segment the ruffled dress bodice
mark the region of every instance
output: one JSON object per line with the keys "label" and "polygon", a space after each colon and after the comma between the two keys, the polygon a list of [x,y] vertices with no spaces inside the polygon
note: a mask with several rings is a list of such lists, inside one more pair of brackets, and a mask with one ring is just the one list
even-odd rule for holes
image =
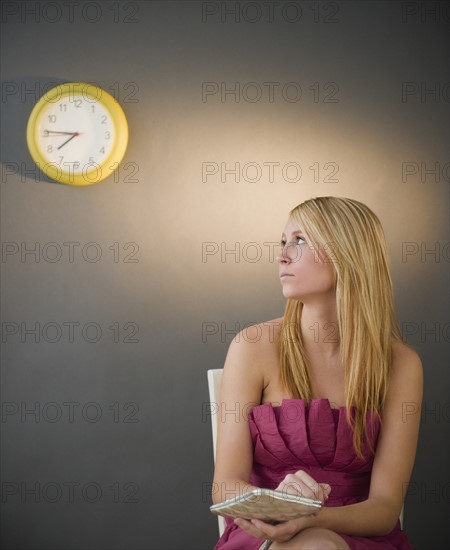
{"label": "ruffled dress bodice", "polygon": [[[254,446],[254,462],[250,482],[258,487],[275,488],[287,474],[301,469],[307,471],[316,481],[330,484],[332,489],[326,505],[341,505],[356,502],[367,498],[370,485],[370,476],[373,460],[367,439],[363,448],[364,459],[359,458],[353,448],[352,432],[346,420],[346,408],[332,409],[328,399],[313,399],[308,407],[301,399],[284,399],[280,407],[268,403],[254,407],[249,416],[249,425]],[[365,420],[373,449],[376,445],[380,424],[378,417],[369,412]],[[350,414],[354,415],[353,407]]]}

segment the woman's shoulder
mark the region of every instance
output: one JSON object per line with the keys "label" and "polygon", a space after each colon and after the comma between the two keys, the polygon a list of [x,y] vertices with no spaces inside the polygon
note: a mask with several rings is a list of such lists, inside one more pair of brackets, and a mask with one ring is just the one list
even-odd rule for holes
{"label": "woman's shoulder", "polygon": [[277,368],[278,360],[278,352],[277,339],[281,324],[282,318],[277,318],[248,326],[238,332],[230,343],[224,366],[224,374],[225,386],[224,395],[240,396],[241,399],[245,399],[249,402],[259,402],[273,370]]}
{"label": "woman's shoulder", "polygon": [[413,348],[401,341],[397,340],[393,340],[392,345],[392,359],[390,377],[390,385],[391,393],[395,394],[400,401],[404,402],[411,400],[421,401],[423,383],[423,366],[419,355]]}
{"label": "woman's shoulder", "polygon": [[251,325],[238,332],[230,343],[228,354],[234,357],[238,360],[240,365],[246,365],[249,367],[257,367],[258,372],[265,371],[267,367],[274,368],[278,363],[278,347],[277,343],[283,317],[280,317]]}
{"label": "woman's shoulder", "polygon": [[257,352],[262,349],[267,350],[267,348],[272,347],[276,348],[283,318],[283,317],[276,318],[251,325],[239,331],[233,339],[232,344],[241,344],[241,347],[250,347],[253,351]]}
{"label": "woman's shoulder", "polygon": [[420,370],[422,369],[422,365],[420,357],[416,351],[406,343],[396,339],[392,339],[392,366],[393,370],[398,371],[402,371],[405,369],[411,369]]}

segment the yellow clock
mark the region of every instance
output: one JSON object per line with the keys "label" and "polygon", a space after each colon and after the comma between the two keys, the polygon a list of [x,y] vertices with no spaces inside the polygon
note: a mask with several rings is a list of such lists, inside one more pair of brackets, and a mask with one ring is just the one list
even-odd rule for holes
{"label": "yellow clock", "polygon": [[116,170],[126,151],[128,140],[128,126],[124,112],[114,97],[101,88],[87,83],[77,82],[58,85],[45,93],[34,107],[30,115],[27,127],[27,142],[32,158],[41,170],[50,178],[65,184],[78,185],[88,185],[96,183],[107,177]]}

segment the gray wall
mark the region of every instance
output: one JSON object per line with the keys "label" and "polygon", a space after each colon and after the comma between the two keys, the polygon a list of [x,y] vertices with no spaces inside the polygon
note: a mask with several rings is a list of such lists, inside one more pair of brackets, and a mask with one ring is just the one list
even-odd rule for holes
{"label": "gray wall", "polygon": [[[424,550],[448,546],[448,298],[448,128],[449,84],[447,44],[448,7],[442,2],[259,2],[240,2],[236,15],[225,13],[237,4],[188,1],[6,2],[2,7],[2,183],[2,431],[2,547],[10,549],[208,549],[217,540],[217,523],[208,508],[207,486],[214,475],[209,417],[203,413],[207,394],[206,370],[221,367],[234,330],[282,315],[284,304],[269,244],[278,241],[289,210],[304,199],[322,195],[348,196],[366,202],[382,219],[389,243],[398,312],[407,342],[419,350],[425,369],[424,411],[417,458],[406,503],[405,528],[414,546]],[[118,174],[96,185],[80,188],[50,182],[36,171],[26,146],[25,131],[30,110],[43,92],[54,84],[67,81],[91,81],[117,95],[129,121],[130,142]],[[222,83],[229,89],[237,85],[239,95],[220,94]],[[229,168],[240,162],[240,177],[223,171]],[[77,242],[71,259],[67,242]],[[91,262],[95,252],[93,242],[102,256]],[[59,246],[61,259],[51,262]],[[202,82],[211,93],[202,97]],[[25,251],[38,246],[37,256]]]}

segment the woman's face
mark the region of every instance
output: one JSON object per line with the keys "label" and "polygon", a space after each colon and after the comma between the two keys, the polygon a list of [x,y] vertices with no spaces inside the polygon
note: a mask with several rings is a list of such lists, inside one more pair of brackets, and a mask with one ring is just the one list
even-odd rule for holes
{"label": "woman's face", "polygon": [[[328,258],[327,251],[316,243],[311,243],[306,241],[298,224],[293,219],[288,219],[281,241],[282,247],[277,258],[279,269],[280,281],[282,285],[284,297],[299,300],[304,303],[335,297],[335,274],[332,255]],[[323,261],[318,261],[321,256]]]}

